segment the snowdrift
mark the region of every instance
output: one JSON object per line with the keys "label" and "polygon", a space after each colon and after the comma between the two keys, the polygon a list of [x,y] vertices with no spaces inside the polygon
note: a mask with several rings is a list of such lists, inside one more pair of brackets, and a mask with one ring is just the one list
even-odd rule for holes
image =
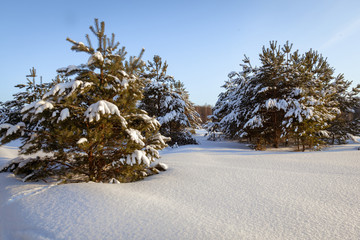
{"label": "snowdrift", "polygon": [[[240,144],[232,142],[210,142],[199,136],[200,145],[186,146],[174,149],[169,148],[162,151],[162,161],[169,166],[168,171],[139,182],[124,184],[106,184],[88,183],[61,185],[41,183],[23,183],[9,173],[0,173],[0,239],[6,240],[19,239],[79,239],[263,239],[360,239],[360,157],[359,144],[350,144],[331,148],[322,152],[307,152],[303,153],[271,151],[263,152],[253,151]],[[16,156],[16,147],[0,147],[0,165]]]}

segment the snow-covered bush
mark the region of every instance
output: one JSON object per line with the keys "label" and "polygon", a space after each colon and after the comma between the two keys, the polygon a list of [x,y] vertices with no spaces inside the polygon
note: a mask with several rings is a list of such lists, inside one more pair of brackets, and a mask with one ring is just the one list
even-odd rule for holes
{"label": "snow-covered bush", "polygon": [[99,23],[95,18],[95,27],[89,27],[97,38],[98,46],[95,50],[87,34],[88,45],[68,39],[72,44],[72,50],[79,52],[84,52],[90,55],[88,63],[77,66],[71,65],[57,71],[69,78],[68,80],[55,85],[38,100],[27,105],[21,110],[23,123],[15,125],[1,125],[4,141],[16,133],[24,141],[20,149],[22,154],[35,154],[41,151],[48,153],[46,157],[28,158],[15,162],[4,169],[20,173],[26,173],[28,180],[43,178],[47,176],[59,176],[66,179],[75,178],[85,181],[108,181],[113,178],[123,182],[133,181],[144,177],[142,173],[155,159],[159,158],[159,150],[165,147],[168,139],[159,133],[160,123],[154,118],[148,116],[146,112],[137,107],[139,100],[143,97],[142,92],[145,85],[145,78],[140,76],[145,63],[141,61],[142,51],[139,57],[132,57],[128,60],[125,59],[126,52],[124,47],[117,51],[119,44],[114,41],[114,33],[111,39],[107,38],[104,32],[105,28],[104,22]]}

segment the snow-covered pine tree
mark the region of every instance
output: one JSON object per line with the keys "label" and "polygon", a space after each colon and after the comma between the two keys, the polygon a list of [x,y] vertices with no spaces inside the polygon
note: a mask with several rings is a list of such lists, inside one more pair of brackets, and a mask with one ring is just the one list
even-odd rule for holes
{"label": "snow-covered pine tree", "polygon": [[[257,144],[264,141],[271,144],[275,147],[279,147],[281,138],[282,126],[281,126],[287,106],[286,101],[288,95],[291,90],[289,75],[289,58],[288,56],[292,47],[288,42],[282,47],[278,46],[276,41],[271,41],[269,49],[264,47],[260,56],[261,65],[251,80],[252,90],[251,101],[253,108],[250,112],[246,113],[247,122],[243,126],[244,130],[248,136],[256,139]],[[248,69],[251,69],[251,65],[249,65]]]}
{"label": "snow-covered pine tree", "polygon": [[317,146],[323,143],[322,138],[328,137],[328,132],[325,130],[330,126],[329,122],[334,119],[340,112],[338,107],[338,103],[332,98],[336,92],[334,86],[334,71],[323,57],[315,51],[311,50],[299,57],[295,54],[294,58],[293,69],[293,81],[294,85],[288,101],[288,107],[283,124],[283,130],[285,134],[288,133],[297,141],[298,146],[301,145],[304,152],[306,145],[312,148]]}
{"label": "snow-covered pine tree", "polygon": [[289,91],[289,73],[288,54],[292,48],[287,42],[282,49],[273,41],[268,49],[264,47],[260,56],[260,60],[262,64],[259,68],[253,68],[249,59],[245,55],[244,64],[241,64],[243,71],[239,72],[233,72],[229,74],[229,79],[225,86],[227,90],[221,97],[219,102],[215,105],[214,114],[221,115],[219,124],[223,133],[230,138],[242,138],[247,137],[249,141],[253,142],[256,149],[262,149],[265,144],[272,144],[278,148],[281,138],[282,122],[286,106],[285,99]]}
{"label": "snow-covered pine tree", "polygon": [[[58,75],[56,79],[49,83],[43,83],[40,76],[40,83],[36,83],[36,71],[34,67],[30,70],[30,75],[27,75],[27,84],[19,84],[14,87],[21,89],[25,89],[26,90],[13,94],[14,99],[5,102],[0,104],[0,144],[4,144],[8,143],[13,140],[23,136],[32,132],[28,130],[35,128],[36,126],[27,121],[22,119],[22,115],[21,111],[24,106],[34,101],[40,100],[43,94],[53,86],[60,77]],[[16,131],[25,125],[27,125],[28,131]]]}
{"label": "snow-covered pine tree", "polygon": [[193,102],[190,101],[190,97],[189,93],[186,89],[184,83],[179,80],[176,80],[173,85],[173,87],[174,91],[180,95],[185,102],[185,114],[187,117],[189,121],[191,128],[194,129],[200,128],[201,126],[202,121],[199,113],[197,112]]}
{"label": "snow-covered pine tree", "polygon": [[246,137],[246,136],[252,138],[244,130],[243,126],[246,121],[247,113],[253,109],[252,102],[255,94],[256,86],[255,89],[252,82],[257,71],[257,68],[252,68],[248,57],[245,56],[244,64],[240,64],[244,70],[240,72],[234,71],[228,74],[228,79],[222,87],[226,89],[226,91],[219,94],[219,97],[213,109],[213,114],[209,118],[210,120],[206,127],[208,134],[208,140],[216,140],[224,136],[231,139],[238,139]]}
{"label": "snow-covered pine tree", "polygon": [[161,124],[160,132],[164,135],[171,138],[169,145],[177,144],[179,145],[192,144],[196,144],[196,142],[189,131],[189,128],[195,128],[199,127],[201,121],[198,114],[189,99],[189,95],[186,91],[182,82],[174,80],[174,77],[167,75],[167,68],[168,66],[166,60],[163,64],[161,57],[157,56],[153,56],[153,61],[149,61],[144,76],[150,79],[144,90],[144,97],[141,102],[140,107],[150,115],[156,117]]}
{"label": "snow-covered pine tree", "polygon": [[219,94],[219,97],[213,109],[213,114],[209,118],[209,122],[206,127],[208,134],[208,140],[216,140],[221,137],[222,134],[229,138],[234,139],[238,137],[239,131],[238,125],[242,123],[244,114],[242,114],[245,109],[246,86],[247,86],[245,74],[236,72],[231,72],[228,76],[229,78],[222,87],[226,89],[226,91]]}
{"label": "snow-covered pine tree", "polygon": [[[330,84],[333,79],[333,71],[323,57],[316,52],[311,50],[300,56],[296,50],[293,54],[291,51],[292,46],[287,43],[281,48],[276,46],[276,42],[271,42],[268,49],[263,49],[260,59],[262,64],[255,79],[261,87],[260,91],[257,92],[255,98],[259,105],[255,103],[255,109],[250,116],[256,112],[255,119],[261,119],[263,128],[261,133],[265,136],[266,142],[278,147],[281,140],[282,141],[288,142],[291,137],[296,139],[302,145],[304,150],[306,145],[312,148],[317,144],[321,143],[320,139],[327,134],[325,130],[328,126],[328,122],[336,116],[339,112],[334,101],[331,101],[334,91]],[[245,129],[252,124],[252,117],[244,126]]]}
{"label": "snow-covered pine tree", "polygon": [[315,51],[311,50],[301,55],[297,51],[291,52],[292,45],[287,42],[281,49],[275,42],[270,42],[270,48],[264,48],[260,55],[261,67],[253,68],[250,63],[249,59],[245,56],[242,73],[233,72],[229,75],[229,79],[224,86],[226,91],[220,94],[219,99],[213,111],[212,122],[208,125],[210,132],[221,131],[228,137],[233,139],[246,137],[254,144],[256,149],[260,149],[269,144],[278,147],[280,143],[296,142],[298,146],[302,145],[304,151],[306,146],[312,148],[322,143],[322,139],[326,138],[330,135],[327,130],[336,117],[341,113],[341,104],[346,109],[345,99],[349,100],[348,104],[355,108],[357,90],[347,91],[348,85],[341,87],[341,81],[333,76],[334,71],[323,57]]}
{"label": "snow-covered pine tree", "polygon": [[21,89],[26,89],[23,91],[13,94],[14,99],[5,102],[0,104],[0,111],[1,113],[0,124],[5,123],[11,124],[13,125],[21,121],[21,110],[25,105],[37,100],[41,99],[41,97],[45,92],[51,88],[51,83],[44,83],[40,79],[40,83],[36,83],[36,70],[34,67],[30,70],[30,74],[26,76],[27,78],[27,84],[18,84],[14,87]]}
{"label": "snow-covered pine tree", "polygon": [[339,74],[335,79],[335,81],[333,84],[336,90],[335,89],[334,101],[338,103],[338,106],[341,112],[335,119],[330,122],[330,127],[327,129],[330,135],[331,139],[331,144],[335,144],[336,142],[340,144],[346,142],[346,140],[352,137],[352,135],[360,135],[360,120],[354,117],[355,110],[360,107],[360,100],[357,96],[360,92],[360,84],[348,91],[352,83],[353,82],[345,80],[343,74]]}
{"label": "snow-covered pine tree", "polygon": [[[137,107],[138,101],[143,97],[142,92],[146,80],[140,76],[144,65],[141,60],[142,50],[139,57],[130,57],[128,61],[124,58],[126,54],[125,47],[118,49],[119,43],[115,41],[114,33],[110,39],[105,34],[105,24],[95,19],[95,26],[89,27],[96,37],[98,45],[96,49],[93,48],[90,37],[86,35],[88,44],[67,39],[73,45],[72,50],[88,53],[90,57],[87,63],[77,66],[72,65],[57,71],[74,79],[56,85],[39,100],[28,105],[22,109],[23,119],[36,126],[30,134],[24,136],[21,154],[32,154],[41,151],[48,153],[45,157],[19,159],[11,163],[4,170],[11,169],[18,173],[25,173],[28,180],[41,178],[49,176],[59,176],[63,179],[77,178],[82,181],[107,181],[114,178],[123,182],[127,182],[143,178],[146,174],[145,170],[155,159],[159,158],[158,150],[164,148],[168,139],[159,133],[160,123]],[[19,126],[19,130],[27,131],[26,126]]]}

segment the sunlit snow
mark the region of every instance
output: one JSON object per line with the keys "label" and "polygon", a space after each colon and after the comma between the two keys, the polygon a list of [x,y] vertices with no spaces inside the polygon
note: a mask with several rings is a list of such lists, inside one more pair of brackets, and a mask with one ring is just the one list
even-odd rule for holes
{"label": "sunlit snow", "polygon": [[[161,152],[162,160],[168,167],[167,171],[147,178],[143,181],[128,184],[86,183],[60,185],[42,182],[24,183],[9,173],[0,173],[0,239],[9,240],[16,239],[45,240],[75,239],[79,240],[98,239],[267,239],[360,239],[360,158],[359,143],[353,143],[332,147],[320,152],[292,152],[287,149],[271,149],[265,152],[255,151],[238,142],[208,141],[198,134],[197,139],[201,145],[191,145],[165,149]],[[17,147],[3,146],[0,150],[0,166],[17,156]],[[144,156],[139,152],[130,160],[135,161]],[[117,183],[114,179],[111,183]]]}

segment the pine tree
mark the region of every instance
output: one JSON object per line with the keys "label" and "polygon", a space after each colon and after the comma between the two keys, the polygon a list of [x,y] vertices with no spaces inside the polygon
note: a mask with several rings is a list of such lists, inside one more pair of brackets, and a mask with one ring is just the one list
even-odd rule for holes
{"label": "pine tree", "polygon": [[36,70],[34,67],[30,70],[30,74],[26,76],[27,78],[27,84],[18,84],[14,87],[26,90],[13,94],[14,99],[5,102],[0,104],[0,125],[0,136],[5,136],[2,138],[0,138],[0,144],[5,144],[11,141],[29,133],[29,131],[21,132],[15,131],[23,126],[27,124],[29,129],[37,126],[31,126],[31,124],[22,119],[22,115],[21,111],[24,106],[34,101],[40,100],[43,94],[53,86],[57,82],[61,79],[58,75],[56,79],[49,83],[43,83],[40,76],[40,83],[36,83]]}
{"label": "pine tree", "polygon": [[175,92],[179,94],[184,101],[185,103],[185,115],[186,115],[192,129],[197,129],[201,127],[202,120],[201,119],[200,115],[197,111],[195,107],[193,102],[190,101],[190,95],[186,89],[184,83],[179,80],[178,80],[174,82],[173,88]]}
{"label": "pine tree", "polygon": [[[254,95],[248,92],[253,90],[251,83],[252,76],[248,75],[250,71],[238,72],[234,71],[228,74],[228,79],[222,87],[226,89],[226,92],[220,93],[219,98],[213,109],[213,114],[209,118],[210,120],[206,127],[208,134],[208,140],[216,140],[221,137],[221,134],[231,139],[237,139],[246,136],[247,134],[242,127],[245,121],[245,117],[250,107],[250,101],[249,96]],[[248,67],[243,64],[243,68],[245,69]],[[248,58],[245,58],[244,62],[247,62]]]}
{"label": "pine tree", "polygon": [[289,59],[286,57],[291,50],[292,46],[286,43],[283,48],[280,48],[275,41],[271,41],[269,49],[264,47],[260,56],[260,60],[262,64],[257,71],[256,75],[252,80],[253,86],[259,90],[255,93],[257,100],[253,101],[254,111],[249,116],[249,121],[245,123],[244,128],[252,128],[254,123],[253,119],[261,119],[261,126],[262,124],[258,138],[264,139],[267,143],[272,143],[274,147],[279,147],[282,127],[281,124],[283,120],[286,108],[285,100],[289,93],[289,79],[288,68],[287,68]]}
{"label": "pine tree", "polygon": [[18,84],[14,87],[21,89],[25,88],[25,91],[19,92],[13,95],[14,99],[5,102],[0,104],[0,113],[2,117],[0,119],[0,124],[2,123],[15,124],[21,121],[21,110],[25,105],[37,100],[41,99],[42,94],[47,90],[51,88],[51,83],[43,83],[41,77],[40,84],[36,83],[36,70],[34,67],[30,70],[30,74],[26,76],[27,78],[27,84]]}
{"label": "pine tree", "polygon": [[[141,75],[145,64],[141,59],[143,51],[136,57],[125,58],[126,54],[125,47],[118,49],[119,43],[115,41],[114,33],[110,39],[105,34],[105,24],[95,19],[95,25],[89,28],[95,36],[98,44],[95,50],[88,35],[86,35],[88,45],[66,38],[72,45],[72,50],[86,53],[90,55],[88,63],[77,66],[71,65],[65,68],[58,69],[59,74],[74,78],[56,85],[49,91],[43,95],[41,100],[32,103],[22,108],[23,118],[36,128],[31,129],[31,133],[24,136],[21,154],[31,154],[43,151],[48,154],[44,157],[30,158],[20,161],[16,161],[6,168],[11,169],[15,168],[15,172],[28,174],[27,180],[43,178],[49,176],[59,176],[63,179],[75,178],[87,181],[107,181],[113,178],[125,182],[141,179],[146,175],[145,170],[155,159],[159,158],[158,150],[165,148],[167,139],[158,132],[160,126],[159,122],[137,107],[138,101],[143,97],[142,92],[146,81]],[[28,127],[24,126],[19,130],[28,131]]]}
{"label": "pine tree", "polygon": [[311,50],[300,57],[294,57],[297,61],[298,65],[294,64],[296,67],[293,74],[294,87],[288,102],[288,108],[284,122],[284,132],[291,132],[292,136],[297,140],[298,145],[302,145],[304,151],[307,144],[311,149],[323,143],[322,138],[329,136],[326,130],[329,126],[329,122],[334,119],[340,112],[337,102],[332,100],[335,93],[334,85],[333,81],[334,79],[333,75],[334,71],[323,57],[315,51]]}
{"label": "pine tree", "polygon": [[356,135],[360,134],[360,119],[355,118],[354,114],[356,109],[360,107],[360,102],[357,96],[360,92],[360,84],[353,88],[349,92],[348,88],[349,89],[352,83],[351,81],[346,81],[343,74],[340,74],[336,77],[334,85],[336,90],[335,91],[334,99],[333,100],[337,102],[341,113],[335,119],[330,122],[330,126],[328,129],[331,139],[331,144],[335,144],[335,140],[340,144],[345,143],[347,139],[351,138],[352,135]]}
{"label": "pine tree", "polygon": [[358,89],[348,92],[347,88],[351,85],[340,77],[334,78],[334,69],[330,67],[325,58],[320,54],[312,50],[300,55],[298,51],[292,52],[292,46],[287,42],[282,48],[273,41],[268,49],[264,47],[260,55],[261,67],[252,67],[249,59],[245,56],[242,72],[233,72],[229,74],[229,79],[224,86],[226,91],[220,94],[219,99],[214,108],[212,122],[207,126],[210,132],[220,131],[226,136],[232,139],[246,138],[253,143],[256,149],[261,149],[270,144],[277,148],[281,143],[287,144],[292,141],[305,150],[306,146],[310,148],[315,148],[324,143],[324,139],[328,138],[331,131],[335,134],[344,136],[345,133],[355,132],[356,121],[343,125],[341,135],[336,127],[342,124],[334,124],[342,119],[341,112],[346,117],[356,106]]}
{"label": "pine tree", "polygon": [[144,97],[141,102],[140,107],[150,115],[156,117],[161,124],[160,132],[164,135],[171,138],[170,145],[176,144],[180,145],[189,144],[196,144],[195,140],[187,129],[190,128],[196,128],[200,126],[200,120],[199,115],[196,111],[193,104],[189,99],[189,95],[185,89],[184,84],[179,81],[175,81],[174,77],[167,75],[167,69],[168,65],[166,61],[163,64],[161,57],[157,56],[154,56],[153,61],[148,61],[147,70],[143,75],[150,80],[146,86],[144,92]]}

